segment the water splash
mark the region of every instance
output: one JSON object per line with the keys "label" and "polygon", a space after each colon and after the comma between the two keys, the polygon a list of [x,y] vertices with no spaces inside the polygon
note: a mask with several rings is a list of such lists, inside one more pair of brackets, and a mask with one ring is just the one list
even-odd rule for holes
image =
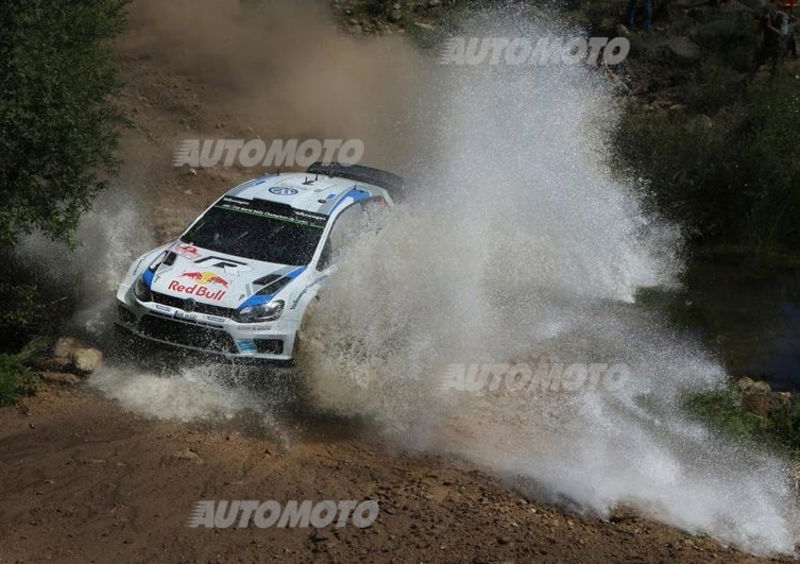
{"label": "water splash", "polygon": [[[693,338],[675,332],[664,318],[634,303],[639,288],[675,286],[682,270],[680,230],[643,212],[636,188],[613,178],[603,163],[607,133],[621,110],[603,74],[579,65],[517,69],[495,67],[449,69],[417,106],[425,109],[419,136],[429,139],[426,165],[418,170],[417,191],[411,203],[393,213],[377,231],[358,241],[343,259],[304,330],[301,364],[320,407],[367,416],[389,436],[409,447],[456,453],[483,464],[537,495],[607,516],[616,504],[627,503],[658,520],[759,553],[794,551],[798,511],[785,462],[759,449],[721,437],[693,421],[682,408],[682,395],[722,386],[727,375]],[[492,396],[458,393],[442,387],[442,372],[449,363],[525,360],[545,355],[569,362],[618,361],[629,367],[630,377],[620,391]],[[493,28],[483,28],[481,35],[538,37],[550,31],[549,24],[505,25],[497,18]]]}

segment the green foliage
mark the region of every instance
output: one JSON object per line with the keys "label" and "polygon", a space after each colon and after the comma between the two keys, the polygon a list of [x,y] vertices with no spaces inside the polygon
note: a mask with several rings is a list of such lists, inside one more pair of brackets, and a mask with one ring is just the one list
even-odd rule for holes
{"label": "green foliage", "polygon": [[0,407],[12,405],[16,404],[20,397],[33,395],[35,388],[33,374],[25,367],[17,356],[5,354],[0,354]]}
{"label": "green foliage", "polygon": [[94,196],[106,186],[100,173],[113,170],[115,163],[113,156],[121,115],[110,99],[119,85],[109,41],[124,28],[126,0],[5,0],[0,15],[0,179],[0,195],[4,204],[0,210],[0,245],[13,246],[22,235],[38,229],[54,240],[68,241],[80,216],[90,205]]}
{"label": "green foliage", "polygon": [[728,66],[720,65],[714,62],[704,61],[689,73],[693,79],[685,86],[683,102],[687,105],[690,111],[713,115],[720,109],[745,100],[747,95],[747,84],[741,73]]}
{"label": "green foliage", "polygon": [[758,251],[783,247],[793,249],[800,247],[800,224],[796,221],[800,207],[800,162],[793,156],[794,138],[800,129],[800,105],[797,92],[798,80],[792,75],[783,75],[761,85],[742,86],[741,100],[724,107],[710,118],[676,112],[646,113],[633,107],[616,132],[615,152],[611,161],[623,173],[645,177],[650,187],[646,194],[655,208],[668,217],[686,226],[696,241],[746,246]]}
{"label": "green foliage", "polygon": [[694,39],[706,52],[708,56],[718,59],[720,63],[726,64],[735,70],[742,72],[750,72],[753,62],[753,56],[758,46],[758,34],[756,30],[756,25],[750,15],[742,17],[724,18],[709,22],[699,28],[694,35]]}
{"label": "green foliage", "polygon": [[598,0],[590,2],[583,2],[577,3],[578,12],[573,16],[579,24],[583,25],[588,29],[590,33],[596,33],[612,31],[619,20],[619,16],[624,10],[626,2],[618,0]]}
{"label": "green foliage", "polygon": [[714,428],[735,437],[767,443],[793,452],[796,456],[800,454],[800,399],[795,395],[787,407],[773,411],[766,417],[745,410],[742,406],[740,392],[732,387],[717,391],[693,395],[687,399],[686,404],[690,412]]}
{"label": "green foliage", "polygon": [[39,328],[49,326],[46,315],[48,311],[41,301],[41,297],[36,286],[25,284],[14,284],[6,282],[0,282],[0,301],[5,304],[0,314],[0,350],[16,350],[28,340],[30,334]]}
{"label": "green foliage", "polygon": [[714,428],[737,437],[751,439],[755,438],[767,428],[767,423],[762,417],[744,410],[741,405],[741,398],[739,392],[730,388],[703,394],[692,395],[687,401],[687,406],[691,412],[707,422]]}
{"label": "green foliage", "polygon": [[783,442],[797,453],[800,452],[800,398],[795,396],[788,407],[780,411],[771,417],[773,430],[775,434],[780,437]]}

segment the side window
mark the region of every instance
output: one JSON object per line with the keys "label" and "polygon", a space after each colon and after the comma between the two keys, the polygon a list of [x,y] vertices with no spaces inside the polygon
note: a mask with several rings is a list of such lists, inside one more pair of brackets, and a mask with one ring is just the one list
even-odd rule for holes
{"label": "side window", "polygon": [[363,208],[361,204],[354,204],[345,209],[336,219],[330,234],[330,240],[333,254],[335,256],[339,254],[351,244],[361,230],[364,218]]}
{"label": "side window", "polygon": [[350,206],[346,209],[337,217],[325,243],[317,267],[318,270],[323,270],[330,266],[343,251],[350,246],[364,226],[365,218],[364,209],[361,204],[355,204]]}
{"label": "side window", "polygon": [[378,197],[373,197],[363,202],[363,207],[365,218],[364,222],[365,226],[369,227],[375,224],[383,213],[388,209],[388,205],[382,196],[376,196]]}

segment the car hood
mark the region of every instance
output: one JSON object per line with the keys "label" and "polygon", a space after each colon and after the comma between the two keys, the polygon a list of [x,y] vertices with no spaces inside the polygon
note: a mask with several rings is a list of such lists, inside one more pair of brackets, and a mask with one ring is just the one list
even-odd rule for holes
{"label": "car hood", "polygon": [[229,308],[237,308],[243,305],[254,305],[261,296],[256,296],[259,292],[283,278],[296,276],[304,267],[277,264],[253,260],[215,252],[179,242],[170,247],[165,258],[153,273],[150,284],[151,291],[183,299],[191,298],[198,302]]}

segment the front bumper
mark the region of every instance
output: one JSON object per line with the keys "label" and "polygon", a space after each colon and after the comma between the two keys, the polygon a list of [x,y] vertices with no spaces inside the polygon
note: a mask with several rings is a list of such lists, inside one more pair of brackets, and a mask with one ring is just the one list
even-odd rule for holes
{"label": "front bumper", "polygon": [[118,316],[117,325],[139,337],[162,344],[198,352],[222,356],[231,359],[266,361],[284,364],[292,361],[296,330],[293,324],[272,322],[241,324],[227,318],[187,312],[180,309],[153,302],[141,302],[133,297],[132,304],[118,301]]}

